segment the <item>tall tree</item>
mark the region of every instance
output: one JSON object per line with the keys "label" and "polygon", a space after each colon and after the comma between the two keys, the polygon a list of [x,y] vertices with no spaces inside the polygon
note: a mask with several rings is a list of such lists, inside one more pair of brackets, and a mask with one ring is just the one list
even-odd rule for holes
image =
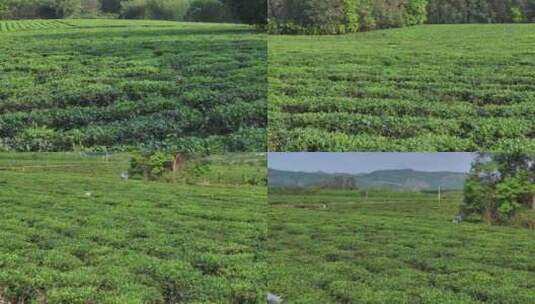
{"label": "tall tree", "polygon": [[523,153],[501,153],[497,154],[480,154],[472,166],[471,171],[465,185],[465,198],[462,210],[468,214],[473,213],[480,214],[484,220],[490,223],[503,223],[507,222],[523,209],[535,208],[535,155]]}

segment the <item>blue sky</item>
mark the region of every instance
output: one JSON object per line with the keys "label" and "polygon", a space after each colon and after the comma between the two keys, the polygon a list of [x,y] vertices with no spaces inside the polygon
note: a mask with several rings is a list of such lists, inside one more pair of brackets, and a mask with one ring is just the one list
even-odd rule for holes
{"label": "blue sky", "polygon": [[268,162],[269,168],[283,170],[313,172],[321,171],[329,173],[364,173],[378,170],[393,169],[411,169],[421,171],[439,171],[468,172],[471,164],[476,155],[472,153],[268,153]]}

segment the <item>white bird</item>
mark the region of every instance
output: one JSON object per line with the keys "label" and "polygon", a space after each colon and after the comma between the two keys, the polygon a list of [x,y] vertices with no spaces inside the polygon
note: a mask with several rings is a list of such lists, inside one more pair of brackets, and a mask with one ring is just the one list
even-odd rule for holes
{"label": "white bird", "polygon": [[127,173],[123,173],[121,174],[121,178],[123,181],[127,181],[129,179],[129,175]]}

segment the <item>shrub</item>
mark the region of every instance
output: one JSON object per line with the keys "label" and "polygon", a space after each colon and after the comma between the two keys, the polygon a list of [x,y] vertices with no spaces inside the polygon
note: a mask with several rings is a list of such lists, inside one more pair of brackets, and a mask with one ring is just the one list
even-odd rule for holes
{"label": "shrub", "polygon": [[512,21],[515,23],[521,23],[525,21],[522,10],[518,7],[512,7],[511,9],[511,13]]}
{"label": "shrub", "polygon": [[84,15],[98,15],[100,11],[100,4],[99,0],[82,0],[81,3],[81,9],[80,13]]}
{"label": "shrub", "polygon": [[5,19],[9,17],[9,9],[6,3],[0,2],[0,19]]}
{"label": "shrub", "polygon": [[189,0],[149,0],[148,3],[149,18],[153,19],[176,20],[183,20],[188,10],[189,6]]}
{"label": "shrub", "polygon": [[79,13],[81,9],[81,0],[2,0],[0,4],[0,18],[11,19],[45,18],[65,18]]}
{"label": "shrub", "polygon": [[327,1],[321,0],[303,0],[294,2],[286,1],[274,1],[274,3],[270,3],[270,19],[268,23],[268,28],[271,33],[275,33],[290,34],[294,33],[315,34],[335,34],[358,31],[359,25],[359,16],[356,9],[356,0],[331,0]]}
{"label": "shrub", "polygon": [[125,1],[121,3],[121,12],[120,14],[121,18],[130,19],[153,19],[176,20],[183,20],[185,15],[188,10],[189,4],[187,0],[133,0],[129,1]]}
{"label": "shrub", "polygon": [[35,128],[28,128],[17,138],[19,150],[24,151],[36,151],[40,152],[49,151],[53,150],[54,142],[57,137],[57,135],[54,130],[43,127],[39,127]]}
{"label": "shrub", "polygon": [[158,152],[135,155],[131,158],[130,163],[129,174],[133,176],[142,176],[146,179],[156,179],[160,177],[165,173],[168,168],[168,163],[170,163],[172,158],[170,154],[158,151]]}
{"label": "shrub", "polygon": [[130,19],[143,19],[148,18],[147,0],[134,0],[130,1],[126,1],[121,3],[121,7],[120,16],[121,18]]}
{"label": "shrub", "polygon": [[472,167],[471,173],[465,184],[465,197],[462,211],[468,214],[478,214],[488,223],[509,223],[514,221],[522,211],[534,207],[535,191],[535,156],[527,154],[517,153],[511,153],[509,154],[481,154],[475,162]]}
{"label": "shrub", "polygon": [[223,21],[227,19],[229,14],[224,4],[218,0],[195,0],[191,2],[188,12],[187,11],[186,20],[192,21],[205,22],[218,22]]}
{"label": "shrub", "polygon": [[373,13],[377,23],[377,28],[382,28],[401,27],[405,25],[404,17],[407,15],[404,5],[400,5],[399,1],[395,0],[376,0]]}
{"label": "shrub", "polygon": [[51,1],[55,10],[56,14],[56,17],[63,18],[71,16],[81,11],[81,1],[79,0],[53,0],[55,1]]}
{"label": "shrub", "polygon": [[405,25],[416,25],[425,23],[427,20],[427,10],[428,0],[409,0],[405,7],[406,8],[405,13]]}

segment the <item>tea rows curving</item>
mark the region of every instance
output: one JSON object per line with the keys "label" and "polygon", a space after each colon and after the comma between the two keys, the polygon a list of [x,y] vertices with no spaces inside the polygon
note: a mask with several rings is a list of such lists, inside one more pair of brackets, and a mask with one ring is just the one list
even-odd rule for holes
{"label": "tea rows curving", "polygon": [[[266,105],[266,42],[263,36],[242,25],[201,24],[155,21],[94,20],[58,21],[5,21],[2,26],[9,29],[42,25],[49,28],[2,33],[0,51],[0,149],[23,151],[48,151],[69,150],[81,148],[95,150],[124,150],[134,148],[165,148],[188,151],[219,151],[226,150],[255,151],[265,149]],[[68,28],[53,28],[60,23]]]}
{"label": "tea rows curving", "polygon": [[531,149],[535,148],[535,125],[532,118],[535,113],[535,61],[533,25],[447,25],[443,26],[423,26],[334,37],[270,36],[269,100],[270,132],[269,148],[274,151],[334,151],[343,150],[364,151],[457,151]]}

